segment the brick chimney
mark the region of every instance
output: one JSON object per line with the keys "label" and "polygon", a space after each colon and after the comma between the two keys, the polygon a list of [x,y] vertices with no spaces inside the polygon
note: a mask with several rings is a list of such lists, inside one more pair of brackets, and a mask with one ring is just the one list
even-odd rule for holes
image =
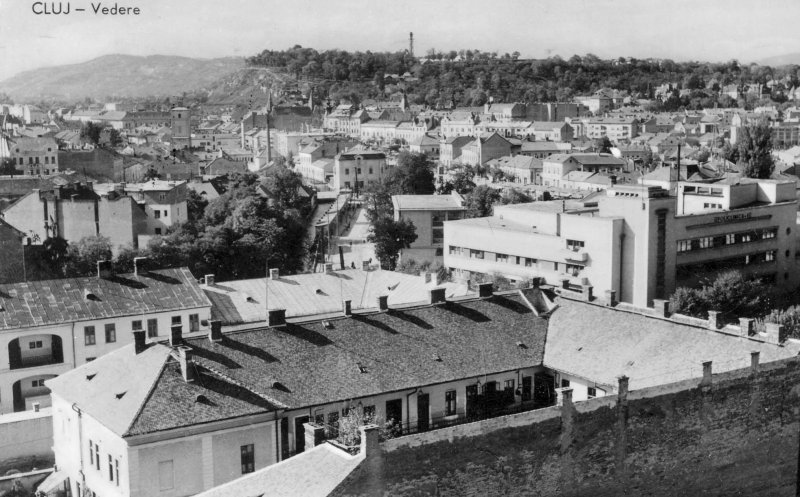
{"label": "brick chimney", "polygon": [[589,285],[582,285],[581,288],[581,296],[583,301],[587,302],[591,302],[593,299],[593,286]]}
{"label": "brick chimney", "polygon": [[444,303],[446,300],[445,291],[447,290],[444,288],[436,288],[429,290],[429,304],[434,305],[432,304]]}
{"label": "brick chimney", "polygon": [[712,361],[706,361],[702,363],[703,367],[703,377],[701,381],[701,385],[707,386],[712,384]]}
{"label": "brick chimney", "polygon": [[139,275],[146,273],[146,269],[148,258],[146,257],[135,257],[133,260],[134,270],[134,274]]}
{"label": "brick chimney", "polygon": [[669,301],[662,299],[653,299],[653,310],[654,314],[660,317],[669,317],[670,313],[669,312]]}
{"label": "brick chimney", "polygon": [[388,296],[386,295],[382,295],[377,297],[379,311],[387,311],[388,309]]}
{"label": "brick chimney", "polygon": [[273,309],[268,311],[267,325],[271,327],[286,326],[286,309]]}
{"label": "brick chimney", "polygon": [[209,274],[205,275],[205,285],[208,286],[214,286],[215,282],[215,275],[213,274]]}
{"label": "brick chimney", "polygon": [[209,340],[212,342],[222,342],[221,320],[210,320],[209,323],[210,327],[209,336]]}
{"label": "brick chimney", "polygon": [[371,269],[370,264],[370,263],[367,259],[366,261],[362,261],[362,270],[364,271],[368,271]]}
{"label": "brick chimney", "polygon": [[716,330],[720,328],[720,322],[719,311],[709,310],[708,313],[708,329]]}
{"label": "brick chimney", "polygon": [[147,346],[145,332],[144,330],[134,330],[133,332],[134,346],[135,354],[139,354],[145,350],[146,350]]}
{"label": "brick chimney", "polygon": [[482,283],[478,285],[478,297],[483,298],[491,297],[493,294],[493,283]]}
{"label": "brick chimney", "polygon": [[195,381],[197,378],[197,372],[194,364],[192,361],[192,352],[190,348],[185,346],[178,347],[178,358],[183,378],[185,382],[189,383]]}
{"label": "brick chimney", "polygon": [[344,316],[348,316],[348,317],[352,315],[352,305],[351,300],[344,300],[343,303],[343,312]]}
{"label": "brick chimney", "polygon": [[617,305],[616,292],[613,290],[606,290],[605,293],[605,305],[607,306],[614,307]]}
{"label": "brick chimney", "polygon": [[169,342],[171,347],[176,347],[180,345],[182,341],[182,325],[172,325],[170,331],[170,337]]}
{"label": "brick chimney", "polygon": [[739,318],[740,328],[740,332],[741,336],[746,337],[753,335],[754,329],[754,324],[755,320],[751,318]]}
{"label": "brick chimney", "polygon": [[304,430],[305,444],[305,450],[308,450],[325,442],[325,427],[311,423],[303,423]]}
{"label": "brick chimney", "polygon": [[765,342],[773,344],[781,344],[784,337],[784,326],[780,324],[774,323],[765,323]]}
{"label": "brick chimney", "polygon": [[279,278],[279,269],[277,268],[273,268],[269,269],[269,279],[272,280],[278,280]]}
{"label": "brick chimney", "polygon": [[105,260],[97,261],[97,272],[98,278],[109,278],[113,276],[113,265],[111,261]]}

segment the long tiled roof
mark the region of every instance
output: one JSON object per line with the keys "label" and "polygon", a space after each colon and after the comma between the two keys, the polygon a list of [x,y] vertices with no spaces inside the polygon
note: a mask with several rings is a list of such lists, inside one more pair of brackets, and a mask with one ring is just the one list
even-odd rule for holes
{"label": "long tiled roof", "polygon": [[122,274],[107,278],[87,277],[37,281],[0,285],[0,330],[5,330],[69,322],[101,319],[155,312],[203,307],[212,305],[187,268],[148,271],[141,274]]}

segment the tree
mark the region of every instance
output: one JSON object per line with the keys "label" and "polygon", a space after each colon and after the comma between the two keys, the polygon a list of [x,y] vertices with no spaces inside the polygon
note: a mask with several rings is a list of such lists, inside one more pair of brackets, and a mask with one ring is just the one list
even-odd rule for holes
{"label": "tree", "polygon": [[500,196],[500,191],[481,184],[465,197],[465,205],[468,209],[468,217],[486,217],[492,214],[493,204],[499,200]]}
{"label": "tree", "polygon": [[740,317],[758,317],[764,314],[770,308],[771,296],[770,287],[756,279],[747,279],[737,270],[720,273],[713,282],[705,282],[702,288],[678,288],[670,298],[673,312],[689,315],[705,319],[709,310],[719,311],[722,320],[730,320]]}
{"label": "tree", "polygon": [[60,237],[49,237],[42,242],[43,248],[42,254],[46,264],[54,275],[62,275],[64,270],[64,266],[67,256],[68,245],[67,241]]}
{"label": "tree", "polygon": [[120,147],[123,143],[122,138],[118,130],[110,127],[109,134],[109,143],[112,148]]}
{"label": "tree", "polygon": [[610,153],[610,150],[613,145],[610,140],[607,136],[602,136],[602,137],[594,139],[593,146],[596,152],[601,153]]}
{"label": "tree", "polygon": [[531,196],[524,192],[515,188],[510,188],[503,192],[498,200],[501,205],[524,203],[533,202],[534,200]]}
{"label": "tree", "polygon": [[81,138],[85,139],[89,141],[96,146],[99,144],[102,131],[103,127],[93,122],[86,122],[81,131]]}
{"label": "tree", "polygon": [[150,166],[145,173],[142,178],[142,181],[145,182],[153,180],[157,180],[161,179],[161,176],[153,166]]}
{"label": "tree", "polygon": [[197,223],[201,218],[202,220],[206,208],[208,204],[208,200],[193,189],[187,189],[187,212],[188,222],[193,224]]}
{"label": "tree", "polygon": [[369,242],[375,243],[375,253],[377,258],[380,262],[383,269],[392,270],[396,268],[400,250],[407,248],[417,239],[415,226],[409,221],[405,220],[395,221],[392,217],[384,216],[373,222],[368,237]]}
{"label": "tree", "polygon": [[14,159],[10,158],[5,158],[0,163],[0,175],[14,175],[19,174],[22,172],[16,169],[16,168]]}
{"label": "tree", "polygon": [[766,120],[762,120],[757,123],[742,127],[737,141],[738,161],[743,173],[746,177],[764,179],[770,177],[774,169],[774,160],[772,156],[772,147],[771,130]]}
{"label": "tree", "polygon": [[390,173],[386,181],[390,188],[393,194],[433,194],[435,190],[433,166],[426,154],[421,153],[409,152],[404,150],[399,153],[397,161],[397,165]]}
{"label": "tree", "polygon": [[90,276],[96,274],[97,268],[97,261],[105,260],[112,261],[112,246],[109,238],[101,235],[96,236],[84,237],[77,242],[68,246],[67,251],[65,265],[65,276],[69,277]]}

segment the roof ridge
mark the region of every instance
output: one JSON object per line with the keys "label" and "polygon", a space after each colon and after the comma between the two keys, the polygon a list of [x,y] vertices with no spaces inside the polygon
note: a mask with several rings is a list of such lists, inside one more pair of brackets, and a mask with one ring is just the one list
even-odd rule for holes
{"label": "roof ridge", "polygon": [[[130,432],[133,426],[138,419],[148,401],[151,397],[154,391],[156,386],[163,375],[168,361],[173,355],[169,353],[164,356],[159,373],[156,376],[155,374],[147,393],[142,400],[126,429],[122,432],[122,437],[130,436]],[[156,343],[151,346],[157,346],[160,344]]]}

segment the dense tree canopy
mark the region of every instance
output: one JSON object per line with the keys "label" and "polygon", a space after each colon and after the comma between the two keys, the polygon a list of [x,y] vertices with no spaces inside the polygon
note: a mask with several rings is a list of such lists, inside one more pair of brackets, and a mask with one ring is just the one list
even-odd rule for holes
{"label": "dense tree canopy", "polygon": [[772,156],[772,144],[771,131],[768,123],[764,119],[763,121],[740,128],[737,140],[738,163],[742,168],[743,173],[746,177],[764,179],[770,177],[774,169],[774,160]]}
{"label": "dense tree canopy", "polygon": [[678,288],[670,299],[673,312],[679,313],[706,319],[708,310],[717,311],[721,313],[720,317],[727,321],[733,320],[739,317],[760,317],[769,311],[771,303],[771,294],[770,287],[758,280],[745,278],[740,272],[734,270],[719,274],[713,282],[709,282],[701,288]]}

